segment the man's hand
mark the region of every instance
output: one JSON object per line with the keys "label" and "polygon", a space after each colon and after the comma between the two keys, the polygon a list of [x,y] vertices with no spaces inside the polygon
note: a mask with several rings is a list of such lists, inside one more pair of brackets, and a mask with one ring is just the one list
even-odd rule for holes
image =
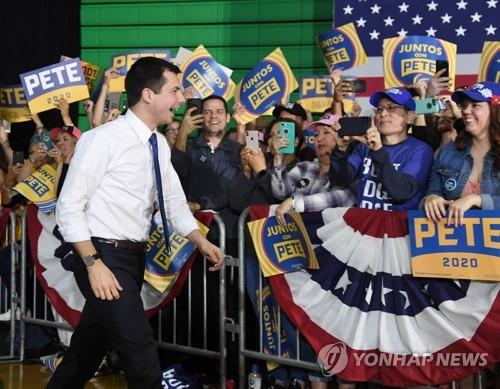
{"label": "man's hand", "polygon": [[88,275],[91,287],[94,294],[98,299],[111,301],[120,297],[119,292],[123,290],[115,276],[105,264],[99,259],[91,266],[87,267]]}
{"label": "man's hand", "polygon": [[198,108],[192,107],[186,110],[179,129],[179,134],[183,134],[188,135],[194,130],[201,127],[203,124],[204,116],[203,114],[195,115],[190,115]]}
{"label": "man's hand", "polygon": [[233,112],[232,116],[234,120],[239,126],[243,125],[242,122],[242,116],[245,112],[245,110],[242,105],[243,104],[238,103],[235,103],[233,107]]}
{"label": "man's hand", "polygon": [[224,257],[222,252],[220,248],[216,246],[203,237],[203,238],[197,247],[202,255],[208,259],[214,265],[209,268],[210,271],[217,271],[221,269],[224,263]]}

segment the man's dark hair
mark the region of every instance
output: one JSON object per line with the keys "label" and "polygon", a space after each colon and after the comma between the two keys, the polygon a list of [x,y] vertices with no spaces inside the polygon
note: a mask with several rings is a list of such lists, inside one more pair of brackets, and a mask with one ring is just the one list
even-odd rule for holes
{"label": "man's dark hair", "polygon": [[125,89],[127,93],[127,99],[128,107],[132,107],[140,101],[142,91],[144,88],[148,88],[154,91],[155,94],[159,93],[166,80],[163,76],[164,71],[168,70],[175,74],[180,74],[180,69],[175,65],[162,59],[154,57],[141,57],[131,67],[126,76],[125,81]]}
{"label": "man's dark hair", "polygon": [[229,112],[228,105],[226,101],[223,97],[216,95],[212,95],[205,97],[202,101],[202,107],[207,101],[212,100],[218,100],[223,102],[225,109],[226,113],[228,113]]}

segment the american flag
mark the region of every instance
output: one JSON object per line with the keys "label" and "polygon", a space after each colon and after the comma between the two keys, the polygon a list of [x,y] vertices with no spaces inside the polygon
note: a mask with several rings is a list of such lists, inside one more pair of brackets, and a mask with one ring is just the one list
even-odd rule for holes
{"label": "american flag", "polygon": [[367,96],[377,90],[384,89],[383,76],[382,44],[385,38],[418,35],[440,38],[456,44],[458,53],[455,86],[472,85],[477,80],[483,41],[498,41],[500,33],[499,22],[500,0],[375,0],[334,0],[334,28],[349,23],[354,23],[361,41],[369,58],[365,65],[346,71],[346,75],[354,75],[367,81],[367,92],[359,95],[361,106],[367,107]]}

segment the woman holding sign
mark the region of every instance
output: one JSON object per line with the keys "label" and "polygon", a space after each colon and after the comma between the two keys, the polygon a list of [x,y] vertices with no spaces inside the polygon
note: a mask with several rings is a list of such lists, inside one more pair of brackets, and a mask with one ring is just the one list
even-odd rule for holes
{"label": "woman holding sign", "polygon": [[437,223],[446,216],[446,206],[448,210],[447,223],[457,226],[462,224],[464,213],[471,208],[488,209],[500,209],[500,84],[493,82],[482,82],[474,85],[468,89],[457,91],[451,97],[460,106],[465,126],[465,131],[461,132],[454,143],[447,144],[441,151],[433,164],[429,188],[423,204],[427,217]]}

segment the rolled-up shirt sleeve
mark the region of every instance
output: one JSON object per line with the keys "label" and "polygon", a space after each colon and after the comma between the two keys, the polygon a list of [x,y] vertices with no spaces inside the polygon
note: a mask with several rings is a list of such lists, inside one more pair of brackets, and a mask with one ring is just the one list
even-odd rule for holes
{"label": "rolled-up shirt sleeve", "polygon": [[99,137],[97,131],[93,131],[82,135],[76,146],[75,152],[70,164],[66,178],[59,197],[57,201],[56,212],[56,218],[59,229],[65,241],[70,242],[77,242],[90,240],[91,236],[85,213],[86,205],[95,192],[106,171],[108,163],[109,149],[103,137]]}

